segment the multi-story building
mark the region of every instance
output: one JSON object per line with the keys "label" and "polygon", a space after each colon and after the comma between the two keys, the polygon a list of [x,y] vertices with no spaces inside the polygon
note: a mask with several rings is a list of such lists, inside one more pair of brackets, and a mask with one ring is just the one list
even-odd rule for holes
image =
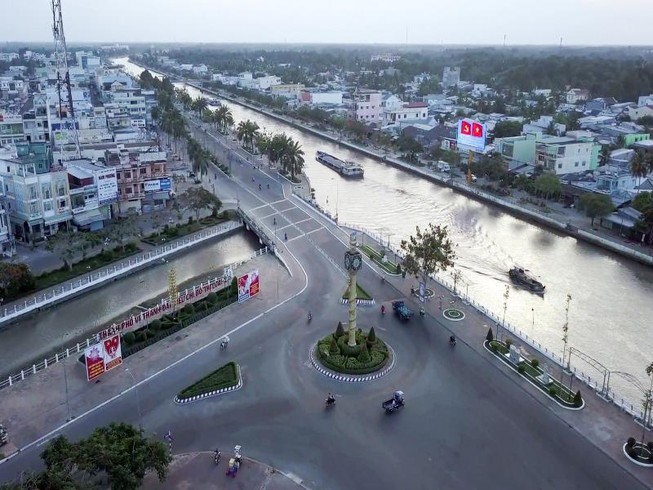
{"label": "multi-story building", "polygon": [[509,171],[526,165],[534,165],[536,154],[536,135],[532,134],[526,134],[526,135],[502,138],[496,138],[494,141],[495,151],[501,154],[508,166]]}
{"label": "multi-story building", "polygon": [[575,104],[579,102],[586,101],[589,99],[590,95],[589,91],[585,89],[573,88],[566,93],[566,102],[569,104]]}
{"label": "multi-story building", "polygon": [[167,162],[166,153],[159,151],[139,153],[131,152],[122,145],[118,145],[115,149],[107,150],[106,155],[107,166],[114,166],[116,170],[118,193],[118,202],[114,209],[115,214],[124,215],[132,210],[140,213],[155,207],[165,206],[165,202],[170,198],[171,184],[167,171]]}
{"label": "multi-story building", "polygon": [[450,67],[446,66],[448,67],[444,67],[442,81],[443,87],[447,88],[448,87],[456,86],[460,83],[461,75],[461,71],[460,67]]}
{"label": "multi-story building", "polygon": [[383,109],[382,105],[383,101],[382,93],[376,90],[358,89],[353,94],[353,107],[352,118],[360,122],[367,124],[376,124],[380,123],[382,119]]}
{"label": "multi-story building", "polygon": [[30,243],[54,234],[62,226],[66,226],[72,217],[69,194],[68,175],[62,166],[52,166],[49,147],[44,143],[25,143],[0,149],[0,174],[4,179],[9,220],[16,239]]}
{"label": "multi-story building", "polygon": [[538,138],[536,148],[536,163],[544,167],[544,169],[555,173],[559,175],[564,174],[593,170],[597,168],[599,159],[600,145],[592,141],[577,140],[572,138],[551,136],[544,135]]}
{"label": "multi-story building", "polygon": [[15,246],[7,212],[7,206],[5,189],[5,185],[2,176],[0,176],[0,256],[11,257],[15,252]]}
{"label": "multi-story building", "polygon": [[45,94],[35,94],[31,100],[32,107],[23,114],[23,130],[26,142],[50,142],[49,122],[47,98]]}
{"label": "multi-story building", "polygon": [[23,116],[21,115],[5,113],[0,113],[0,146],[21,142],[25,141],[25,137],[23,125]]}
{"label": "multi-story building", "polygon": [[93,231],[103,229],[104,221],[111,218],[111,205],[117,201],[117,173],[115,168],[95,165],[86,160],[74,160],[66,162],[70,192],[71,206],[73,217],[73,223],[81,229]]}
{"label": "multi-story building", "polygon": [[298,83],[300,84],[287,84],[273,85],[270,87],[270,91],[273,96],[278,96],[291,99],[295,99],[299,97],[300,92],[305,88],[304,84]]}
{"label": "multi-story building", "polygon": [[428,104],[424,102],[412,102],[403,105],[402,107],[384,111],[384,122],[388,124],[423,122],[428,119]]}

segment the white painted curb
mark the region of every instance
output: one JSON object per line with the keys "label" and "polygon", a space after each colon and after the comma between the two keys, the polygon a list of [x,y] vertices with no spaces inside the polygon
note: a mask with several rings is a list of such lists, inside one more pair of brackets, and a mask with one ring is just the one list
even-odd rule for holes
{"label": "white painted curb", "polygon": [[195,396],[188,398],[180,399],[175,395],[174,402],[178,404],[184,404],[220,395],[229,392],[239,390],[243,385],[243,383],[239,365],[237,365],[238,383],[237,385],[230,387]]}
{"label": "white painted curb", "polygon": [[393,369],[396,363],[396,356],[392,348],[387,343],[386,345],[392,356],[390,365],[379,372],[373,373],[369,375],[348,375],[332,371],[325,368],[315,359],[314,352],[317,346],[317,342],[311,346],[309,353],[310,360],[313,366],[317,371],[326,376],[335,380],[345,382],[353,382],[351,383],[371,381],[378,379],[386,375],[389,371]]}
{"label": "white painted curb", "polygon": [[572,411],[579,411],[583,409],[585,405],[585,400],[586,399],[582,398],[582,405],[579,407],[572,407],[565,405],[559,401],[556,397],[553,397],[546,392],[544,390],[541,386],[535,383],[528,377],[519,372],[516,367],[515,364],[508,360],[501,357],[494,352],[487,346],[485,344],[486,341],[483,341],[483,347],[491,354],[495,357],[499,359],[504,363],[510,366],[513,371],[517,372],[518,375],[547,396],[548,399],[554,402],[564,409]]}
{"label": "white painted curb", "polygon": [[622,448],[624,454],[628,460],[637,465],[642,467],[649,468],[653,468],[653,464],[649,463],[645,463],[632,459],[627,453],[626,448],[626,444],[625,442]]}
{"label": "white painted curb", "polygon": [[[376,304],[375,300],[374,299],[370,300],[356,299],[356,302],[357,306],[372,306]],[[349,304],[349,300],[345,298],[341,298],[340,301],[341,304],[347,305]]]}

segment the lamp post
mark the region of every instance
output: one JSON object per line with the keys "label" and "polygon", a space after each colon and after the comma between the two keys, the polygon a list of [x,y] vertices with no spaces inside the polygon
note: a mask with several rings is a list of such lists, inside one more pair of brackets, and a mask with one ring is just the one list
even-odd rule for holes
{"label": "lamp post", "polygon": [[[65,391],[66,403],[67,413],[67,417],[66,422],[70,421],[72,418],[70,409],[69,398],[69,391],[67,375],[67,370],[66,363],[68,356],[66,356],[66,358],[62,361],[64,372]],[[68,354],[68,348],[66,353]]]}
{"label": "lamp post", "polygon": [[139,428],[142,432],[143,427],[142,420],[142,414],[141,407],[140,394],[137,388],[136,384],[136,380],[133,374],[129,369],[130,368],[125,368],[125,370],[131,377],[133,382],[133,386],[136,393],[137,403],[137,410],[139,418]]}
{"label": "lamp post", "polygon": [[531,337],[533,337],[534,333],[534,323],[535,319],[534,308],[531,308],[532,312],[532,326]]}

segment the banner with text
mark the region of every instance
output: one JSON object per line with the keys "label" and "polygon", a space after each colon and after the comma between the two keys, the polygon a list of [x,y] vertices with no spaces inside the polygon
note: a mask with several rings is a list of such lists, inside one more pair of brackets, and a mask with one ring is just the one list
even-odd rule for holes
{"label": "banner with text", "polygon": [[253,297],[258,294],[260,290],[259,275],[258,271],[256,270],[237,278],[238,286],[238,303],[243,302]]}
{"label": "banner with text", "polygon": [[87,380],[91,381],[108,371],[122,364],[121,342],[120,335],[113,335],[96,344],[92,345],[85,349],[84,353],[87,376]]}

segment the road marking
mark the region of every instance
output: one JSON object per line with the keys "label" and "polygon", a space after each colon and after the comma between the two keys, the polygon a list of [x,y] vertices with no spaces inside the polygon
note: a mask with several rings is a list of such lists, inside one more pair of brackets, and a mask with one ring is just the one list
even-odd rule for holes
{"label": "road marking", "polygon": [[231,335],[269,313],[291,301],[303,293],[308,288],[309,280],[307,273],[302,264],[292,252],[286,247],[287,251],[293,258],[304,274],[305,279],[305,283],[303,288],[292,296],[260,313],[254,317],[214,340],[190,353],[146,378],[81,414],[74,419],[63,424],[48,433],[25,446],[6,458],[0,460],[0,464],[4,463],[19,454],[34,446],[38,447],[44,444],[57,433],[85,417],[93,413],[118,399],[122,396],[135,390],[140,386],[146,383],[180,364],[200,352],[211,347],[221,341],[222,337]]}
{"label": "road marking", "polygon": [[305,235],[309,235],[316,232],[326,228],[324,226],[320,225],[320,227],[316,229],[305,233]]}

